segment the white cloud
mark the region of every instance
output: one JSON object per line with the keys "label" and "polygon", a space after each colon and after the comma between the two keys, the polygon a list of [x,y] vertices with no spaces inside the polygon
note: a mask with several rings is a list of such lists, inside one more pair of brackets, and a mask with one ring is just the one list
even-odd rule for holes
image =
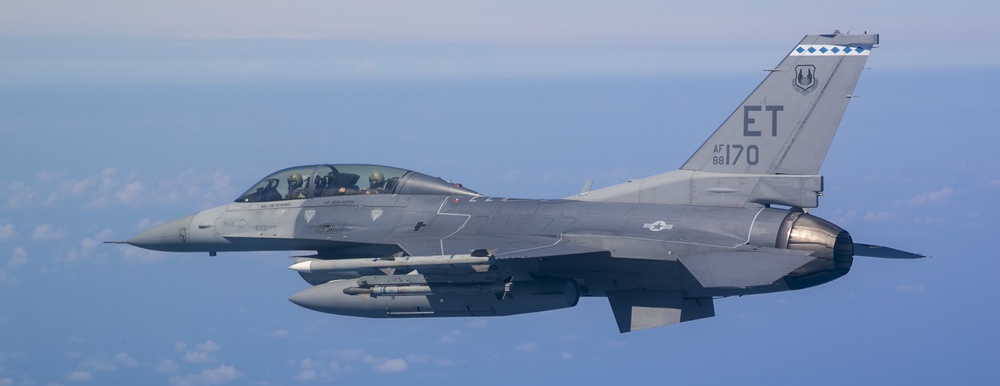
{"label": "white cloud", "polygon": [[828,217],[833,223],[842,225],[849,223],[856,215],[856,211],[852,209],[853,210],[846,210],[837,208]]}
{"label": "white cloud", "polygon": [[36,240],[41,240],[46,241],[57,240],[61,238],[66,234],[64,230],[54,230],[52,224],[47,223],[36,226],[32,234],[32,238]]}
{"label": "white cloud", "polygon": [[4,378],[0,378],[0,386],[11,386],[15,383],[13,383],[13,379],[9,377],[2,377]]}
{"label": "white cloud", "polygon": [[171,359],[162,359],[155,369],[156,372],[163,373],[167,374],[174,373],[179,369],[179,365]]}
{"label": "white cloud", "polygon": [[201,171],[186,171],[177,175],[160,180],[156,184],[156,188],[151,191],[148,196],[149,200],[157,203],[166,204],[175,203],[181,200],[200,202],[202,206],[208,207],[217,205],[221,202],[232,200],[237,193],[236,189],[231,186],[231,176],[218,172],[208,175]]}
{"label": "white cloud", "polygon": [[111,363],[106,362],[100,359],[88,359],[80,363],[80,367],[95,371],[113,371],[118,370],[118,367]]}
{"label": "white cloud", "polygon": [[0,227],[0,241],[10,239],[16,236],[15,228],[13,224],[7,224]]}
{"label": "white cloud", "polygon": [[134,367],[138,365],[138,361],[130,356],[128,353],[120,352],[115,355],[113,359],[114,359],[115,363],[128,367]]}
{"label": "white cloud", "polygon": [[[299,366],[300,370],[296,375],[295,379],[302,381],[314,380],[322,375],[325,378],[329,378],[330,373],[319,373],[324,367],[324,363],[320,361],[309,358],[299,360]],[[331,367],[335,370],[339,368],[339,363],[333,362],[337,365]]]}
{"label": "white cloud", "polygon": [[4,285],[15,286],[20,285],[20,280],[13,276],[9,274],[6,270],[0,269],[0,284]]}
{"label": "white cloud", "polygon": [[927,216],[920,217],[914,218],[914,223],[920,225],[939,225],[944,223],[945,219],[941,217]]}
{"label": "white cloud", "polygon": [[65,173],[59,172],[51,172],[42,170],[36,173],[38,180],[45,182],[50,182],[60,177]]}
{"label": "white cloud", "polygon": [[526,342],[521,344],[517,346],[517,351],[524,352],[531,352],[536,350],[539,346],[537,343],[532,341],[533,342]]}
{"label": "white cloud", "polygon": [[462,336],[462,332],[459,330],[453,330],[447,333],[439,339],[439,343],[451,343],[461,336]]}
{"label": "white cloud", "polygon": [[407,370],[407,363],[403,359],[399,358],[394,358],[392,359],[388,359],[374,365],[374,370],[381,373],[394,372],[401,372]]}
{"label": "white cloud", "polygon": [[88,179],[81,179],[77,180],[68,181],[61,186],[62,191],[68,192],[72,195],[77,196],[84,194],[88,189],[92,182]]}
{"label": "white cloud", "polygon": [[311,380],[316,379],[317,373],[315,370],[301,370],[296,374],[295,379],[301,381],[307,381]]}
{"label": "white cloud", "polygon": [[94,239],[86,238],[80,241],[80,251],[83,256],[88,256],[96,247],[102,243]]}
{"label": "white cloud", "polygon": [[864,219],[868,221],[877,222],[881,222],[890,220],[892,216],[890,212],[886,211],[875,212],[869,211],[864,215]]}
{"label": "white cloud", "polygon": [[151,228],[155,225],[162,223],[161,221],[154,221],[148,217],[141,219],[136,225],[136,229],[139,230],[145,230]]}
{"label": "white cloud", "polygon": [[183,361],[190,363],[209,363],[215,361],[215,358],[208,353],[203,351],[187,351],[184,356]]}
{"label": "white cloud", "polygon": [[193,374],[181,377],[180,376],[171,378],[170,383],[176,386],[188,386],[217,385],[233,381],[244,376],[244,374],[232,366],[223,365],[215,368],[205,370],[197,374]]}
{"label": "white cloud", "polygon": [[175,351],[179,352],[181,351],[185,351],[187,347],[186,343],[182,341],[178,341],[174,343],[174,347]]}
{"label": "white cloud", "polygon": [[[153,251],[144,249],[125,246],[119,246],[123,256],[126,260],[147,263],[166,259],[169,255],[165,252]],[[177,351],[182,351],[185,349],[181,349]],[[182,341],[177,343],[183,343]]]}
{"label": "white cloud", "polygon": [[288,337],[290,333],[288,330],[284,329],[280,329],[273,331],[268,335],[279,338],[284,338]]}
{"label": "white cloud", "polygon": [[28,263],[26,248],[22,247],[15,247],[11,253],[11,257],[7,263],[7,269],[13,270],[19,267]]}
{"label": "white cloud", "polygon": [[928,204],[935,204],[944,202],[949,197],[955,193],[954,189],[950,187],[944,187],[944,188],[934,191],[923,193],[912,198],[905,203],[910,206],[918,206]]}
{"label": "white cloud", "polygon": [[12,271],[28,263],[27,253],[25,247],[16,247],[12,250],[11,255],[6,264],[6,269],[0,268],[0,284],[15,286],[20,284],[20,280],[13,276],[11,272],[7,270]]}
{"label": "white cloud", "polygon": [[489,323],[487,319],[485,318],[477,318],[465,324],[467,325],[465,326],[476,328],[480,328],[487,327]]}
{"label": "white cloud", "polygon": [[573,355],[572,354],[567,352],[564,352],[559,355],[560,359],[565,360],[569,360],[573,359]]}
{"label": "white cloud", "polygon": [[68,375],[66,379],[70,381],[76,381],[81,382],[89,380],[93,375],[88,371],[79,370],[81,371],[76,371]]}
{"label": "white cloud", "polygon": [[121,202],[126,204],[131,203],[143,193],[144,187],[142,183],[138,182],[130,182],[122,189],[115,194],[116,198]]}
{"label": "white cloud", "polygon": [[211,352],[220,350],[221,346],[211,340],[208,340],[196,346],[196,349],[202,351]]}

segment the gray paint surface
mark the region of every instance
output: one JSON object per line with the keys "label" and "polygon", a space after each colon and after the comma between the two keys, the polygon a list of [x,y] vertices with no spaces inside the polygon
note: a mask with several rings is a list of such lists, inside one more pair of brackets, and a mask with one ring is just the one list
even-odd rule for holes
{"label": "gray paint surface", "polygon": [[[376,165],[308,165],[281,170],[265,178],[234,202],[160,225],[126,241],[142,248],[180,252],[211,252],[270,250],[314,251],[292,259],[297,263],[338,259],[351,269],[299,272],[313,286],[289,298],[298,305],[323,312],[364,317],[505,316],[575,306],[580,296],[608,296],[621,333],[714,316],[713,298],[808,288],[846,275],[856,253],[880,257],[921,257],[896,250],[863,244],[857,249],[848,233],[836,225],[803,212],[816,206],[824,185],[819,170],[868,55],[879,36],[831,34],[806,36],[679,170],[562,199],[546,200],[495,198],[413,171]],[[483,257],[488,250],[489,265],[452,264],[450,256]],[[418,256],[423,263],[414,268],[395,260]]]}

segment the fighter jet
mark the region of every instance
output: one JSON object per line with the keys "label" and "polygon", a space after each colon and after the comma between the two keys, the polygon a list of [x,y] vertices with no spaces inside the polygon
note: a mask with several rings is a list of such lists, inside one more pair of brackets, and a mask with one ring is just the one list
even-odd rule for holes
{"label": "fighter jet", "polygon": [[621,333],[715,316],[714,299],[801,289],[824,284],[847,274],[856,255],[890,258],[919,258],[923,256],[886,247],[855,243],[846,229],[806,212],[817,207],[825,185],[819,170],[869,55],[879,42],[878,34],[832,34],[805,36],[678,170],[595,190],[586,187],[579,195],[560,199],[522,199],[494,197],[412,170],[378,165],[332,164],[297,166],[271,173],[230,203],[164,223],[130,238],[126,243],[155,251],[185,252],[300,251],[290,268],[312,285],[288,299],[299,306],[326,313],[375,318],[502,316],[574,307],[581,297],[607,297]]}

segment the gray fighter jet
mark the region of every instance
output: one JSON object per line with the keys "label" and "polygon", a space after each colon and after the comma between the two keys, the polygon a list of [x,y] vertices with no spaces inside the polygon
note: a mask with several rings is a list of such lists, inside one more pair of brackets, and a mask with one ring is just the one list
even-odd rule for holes
{"label": "gray fighter jet", "polygon": [[818,172],[870,52],[879,43],[878,34],[855,35],[834,33],[804,37],[679,170],[591,191],[588,185],[579,195],[562,199],[519,199],[490,197],[458,185],[411,170],[376,165],[329,164],[292,167],[270,174],[231,203],[161,224],[126,241],[140,248],[173,252],[304,251],[310,254],[293,257],[291,268],[313,286],[290,297],[291,302],[319,312],[373,318],[513,315],[575,306],[581,296],[607,297],[621,333],[714,316],[715,298],[802,289],[829,282],[848,273],[855,255],[891,258],[918,258],[923,256],[880,246],[854,243],[849,232],[806,211],[817,206],[824,182]]}

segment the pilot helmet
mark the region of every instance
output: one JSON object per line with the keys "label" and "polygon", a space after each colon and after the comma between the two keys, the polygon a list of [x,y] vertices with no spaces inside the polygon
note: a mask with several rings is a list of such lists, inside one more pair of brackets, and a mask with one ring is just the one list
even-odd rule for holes
{"label": "pilot helmet", "polygon": [[369,177],[369,179],[370,185],[375,186],[380,184],[384,182],[385,179],[383,174],[380,171],[374,170]]}
{"label": "pilot helmet", "polygon": [[287,181],[289,188],[293,188],[292,189],[301,187],[303,182],[303,178],[300,173],[294,172],[288,177]]}

